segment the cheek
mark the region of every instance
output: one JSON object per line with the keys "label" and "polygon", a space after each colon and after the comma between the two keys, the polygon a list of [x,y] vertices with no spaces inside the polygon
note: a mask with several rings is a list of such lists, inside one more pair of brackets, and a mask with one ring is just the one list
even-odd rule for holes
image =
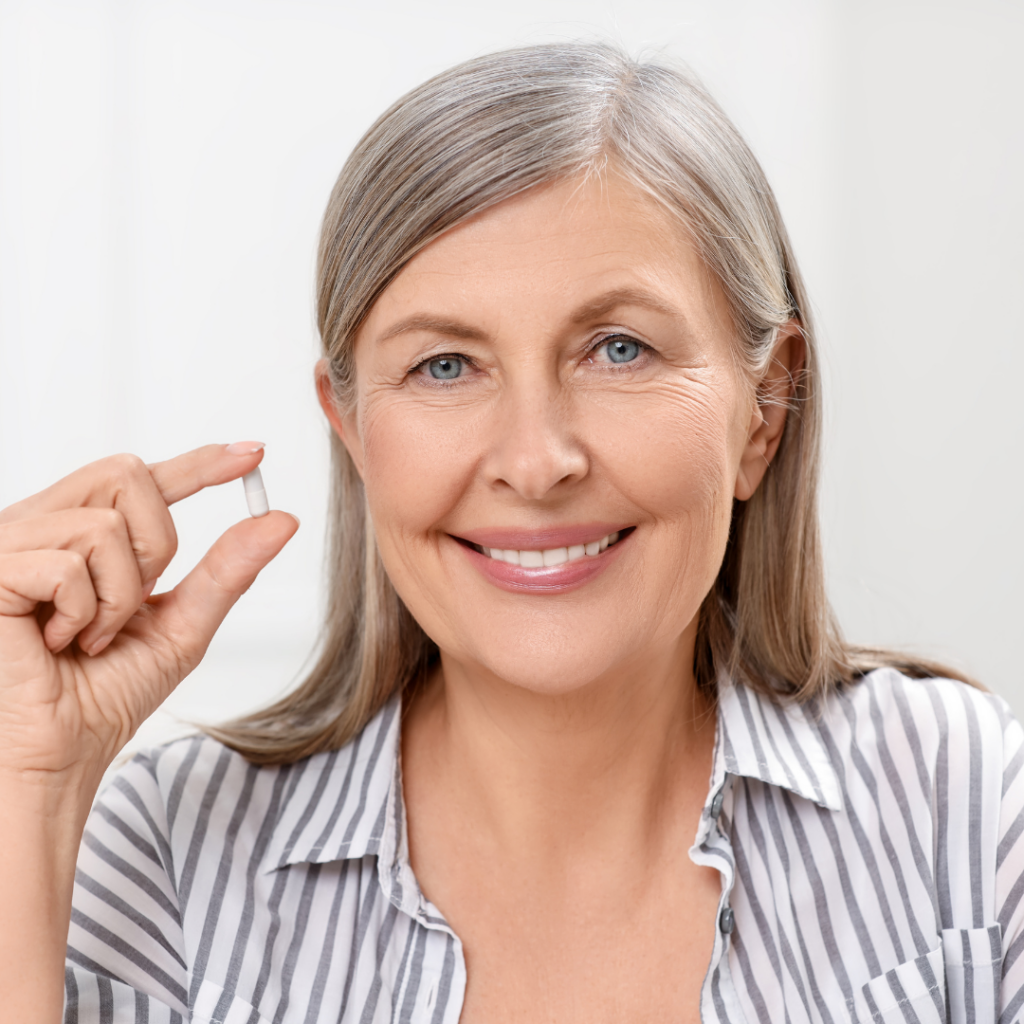
{"label": "cheek", "polygon": [[604,407],[588,427],[595,449],[618,489],[650,514],[656,525],[707,519],[731,508],[732,477],[735,473],[730,432],[729,401],[717,389],[706,386],[675,386],[664,383],[644,392],[642,408],[634,402],[624,402],[622,410]]}
{"label": "cheek", "polygon": [[471,478],[478,458],[472,444],[479,434],[460,416],[414,406],[396,395],[367,400],[361,422],[364,458],[364,484],[379,539],[385,544],[388,535],[420,536],[455,506]]}

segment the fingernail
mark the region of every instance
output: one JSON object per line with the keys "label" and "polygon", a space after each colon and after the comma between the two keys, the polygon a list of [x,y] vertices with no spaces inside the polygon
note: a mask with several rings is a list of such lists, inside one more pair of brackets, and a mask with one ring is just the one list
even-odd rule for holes
{"label": "fingernail", "polygon": [[301,522],[300,518],[292,513],[288,513],[296,522],[297,526],[301,526]]}
{"label": "fingernail", "polygon": [[115,634],[110,633],[101,637],[92,644],[87,652],[90,656],[94,656],[100,653],[112,640]]}
{"label": "fingernail", "polygon": [[144,586],[142,590],[142,598],[143,602],[151,595],[158,580],[154,579]]}
{"label": "fingernail", "polygon": [[257,452],[261,450],[265,447],[264,443],[252,441],[244,441],[230,444],[226,446],[226,452],[235,455],[249,455]]}

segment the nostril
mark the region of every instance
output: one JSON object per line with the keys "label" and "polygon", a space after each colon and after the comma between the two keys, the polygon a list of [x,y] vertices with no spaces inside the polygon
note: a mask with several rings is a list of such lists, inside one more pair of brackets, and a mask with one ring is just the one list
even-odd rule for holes
{"label": "nostril", "polygon": [[506,421],[500,438],[491,450],[484,467],[490,483],[506,486],[528,501],[542,500],[556,488],[569,486],[584,478],[589,470],[589,463],[585,450],[554,414],[555,402],[549,400],[541,407],[534,404],[528,409],[519,409],[514,417]]}

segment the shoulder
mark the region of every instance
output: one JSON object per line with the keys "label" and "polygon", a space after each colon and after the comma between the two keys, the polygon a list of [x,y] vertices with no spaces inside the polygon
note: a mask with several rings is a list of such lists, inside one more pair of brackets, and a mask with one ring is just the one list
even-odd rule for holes
{"label": "shoulder", "polygon": [[96,806],[144,816],[168,834],[186,819],[194,820],[201,815],[209,817],[218,805],[237,801],[243,789],[252,786],[257,775],[270,776],[280,771],[277,767],[259,769],[248,763],[241,755],[208,736],[194,735],[137,753],[114,774],[99,796]]}
{"label": "shoulder", "polygon": [[959,766],[979,780],[989,780],[993,784],[1024,741],[1024,732],[1005,701],[996,695],[948,678],[913,679],[892,668],[877,669],[852,685],[828,697],[822,704],[821,725],[835,736],[837,747],[856,764],[876,766],[883,772],[926,774],[930,780]]}
{"label": "shoulder", "polygon": [[893,668],[879,668],[828,699],[831,715],[839,711],[846,717],[872,721],[877,726],[896,721],[909,732],[914,732],[924,740],[938,742],[978,733],[983,739],[994,740],[1002,736],[1017,723],[1006,701],[994,694],[950,678],[912,678]]}
{"label": "shoulder", "polygon": [[274,785],[282,770],[277,767],[258,767],[247,762],[241,755],[208,736],[196,735],[140,752],[117,770],[98,796],[87,826],[82,856],[89,861],[86,847],[108,863],[114,856],[119,862],[149,872],[158,867],[175,889],[188,873],[187,864],[215,845],[222,845],[229,832],[245,832],[251,821],[265,815]]}
{"label": "shoulder", "polygon": [[117,772],[99,796],[88,826],[92,836],[134,833],[160,852],[164,867],[175,880],[188,875],[188,864],[211,850],[240,845],[273,856],[287,846],[287,835],[323,826],[319,819],[337,812],[338,806],[366,796],[371,776],[390,779],[390,767],[397,755],[399,708],[394,700],[373,718],[356,737],[338,750],[316,754],[295,763],[277,766],[259,766],[207,735],[190,736],[137,754]]}

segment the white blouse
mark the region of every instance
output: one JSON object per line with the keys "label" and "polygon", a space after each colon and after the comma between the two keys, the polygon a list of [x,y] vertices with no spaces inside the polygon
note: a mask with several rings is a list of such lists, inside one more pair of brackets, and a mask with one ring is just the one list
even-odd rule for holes
{"label": "white blouse", "polygon": [[[781,706],[739,685],[720,687],[716,748],[707,799],[690,857],[720,870],[722,886],[715,945],[700,998],[703,1022],[910,1022],[1008,1022],[1024,1020],[1024,732],[1001,699],[949,680],[912,681],[893,670],[882,670],[814,705]],[[259,768],[207,737],[184,739],[133,759],[103,792],[90,818],[80,855],[68,949],[66,1023],[371,1024],[456,1024],[467,983],[462,945],[441,914],[422,894],[409,864],[399,760],[400,703],[396,697],[344,749],[284,767]]]}

